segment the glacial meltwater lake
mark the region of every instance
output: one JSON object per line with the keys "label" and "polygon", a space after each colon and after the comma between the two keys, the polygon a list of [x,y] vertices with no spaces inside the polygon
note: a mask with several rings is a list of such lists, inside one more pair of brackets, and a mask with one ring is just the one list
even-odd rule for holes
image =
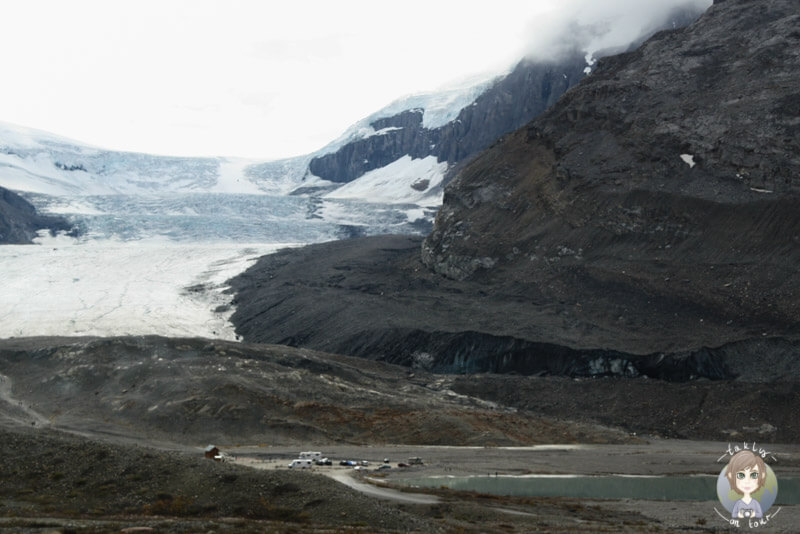
{"label": "glacial meltwater lake", "polygon": [[[473,491],[492,495],[562,497],[602,499],[687,500],[708,501],[717,499],[717,476],[707,475],[675,476],[607,475],[598,476],[565,475],[499,476],[448,477],[444,476],[415,479],[401,479],[396,482],[409,486],[438,488],[443,487],[460,491]],[[775,504],[800,504],[800,477],[778,477],[778,491]]]}

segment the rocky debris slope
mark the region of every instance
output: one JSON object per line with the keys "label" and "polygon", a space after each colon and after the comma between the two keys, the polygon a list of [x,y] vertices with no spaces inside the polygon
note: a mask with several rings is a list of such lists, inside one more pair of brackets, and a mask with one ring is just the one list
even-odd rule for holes
{"label": "rocky debris slope", "polygon": [[446,383],[452,390],[465,395],[478,395],[483,399],[543,415],[557,416],[562,413],[578,421],[590,421],[623,429],[636,435],[726,442],[743,440],[776,443],[796,443],[800,436],[800,429],[795,415],[800,407],[800,383],[795,370],[789,376],[767,383],[756,383],[739,380],[710,381],[700,380],[679,383],[654,380],[607,377],[596,379],[570,379],[562,377],[525,377],[506,375],[452,376]]}
{"label": "rocky debris slope", "polygon": [[730,0],[716,3],[698,21],[685,29],[657,34],[634,52],[601,60],[597,70],[538,119],[482,154],[449,185],[433,231],[422,246],[422,259],[427,267],[451,279],[482,281],[488,291],[516,293],[517,297],[554,307],[570,317],[572,344],[641,352],[700,345],[715,345],[752,336],[800,334],[800,279],[796,266],[800,260],[800,149],[800,92],[800,16],[792,0],[747,1]]}
{"label": "rocky debris slope", "polygon": [[[519,446],[543,443],[625,443],[639,441],[631,433],[692,439],[769,439],[774,442],[796,442],[800,437],[800,427],[794,415],[800,407],[800,389],[795,368],[768,365],[782,359],[767,362],[770,372],[743,375],[736,380],[697,380],[678,382],[629,377],[579,378],[485,374],[457,375],[432,374],[424,370],[425,358],[418,354],[414,369],[369,360],[278,346],[240,344],[199,339],[136,338],[96,339],[16,339],[0,341],[0,427],[9,429],[60,430],[113,443],[134,443],[159,447],[252,444],[298,447],[300,451],[314,444],[389,444],[461,446]],[[740,354],[733,359],[738,369],[759,369]],[[776,343],[762,342],[761,351],[773,354]]]}
{"label": "rocky debris slope", "polygon": [[[580,311],[527,300],[512,293],[491,293],[481,281],[445,279],[427,270],[418,262],[419,238],[386,236],[323,244],[285,251],[261,258],[256,266],[233,281],[239,300],[234,318],[239,332],[252,341],[265,340],[351,354],[367,359],[381,359],[404,365],[419,377],[425,369],[449,374],[432,381],[440,389],[549,417],[619,427],[628,432],[692,439],[762,439],[774,442],[794,442],[800,438],[800,428],[794,415],[800,407],[800,392],[798,388],[800,341],[764,336],[715,346],[641,355],[599,348],[579,349],[567,345]],[[559,442],[569,438],[558,430],[542,427],[538,438]],[[684,322],[686,337],[707,334],[701,325]],[[561,344],[535,342],[530,339],[552,339],[559,334]],[[651,335],[640,327],[629,335]]]}
{"label": "rocky debris slope", "polygon": [[[232,317],[238,333],[249,341],[290,345],[384,361],[444,373],[513,373],[535,375],[648,377],[680,382],[698,377],[766,382],[800,371],[794,355],[800,348],[796,340],[760,336],[756,339],[643,353],[609,349],[598,341],[605,331],[584,323],[581,307],[547,302],[540,296],[525,296],[523,283],[493,291],[481,280],[451,280],[432,273],[419,262],[420,237],[380,236],[289,249],[261,258],[255,266],[231,281],[236,311]],[[642,316],[631,318],[626,342],[650,340],[651,332],[645,328],[648,318],[644,311]],[[703,324],[692,319],[674,320],[686,338],[708,334]],[[579,334],[585,340],[597,339],[599,344],[584,347],[573,345]],[[734,339],[738,322],[728,330]],[[755,353],[761,354],[757,361],[747,357]]]}
{"label": "rocky debris slope", "polygon": [[30,244],[40,230],[46,229],[52,232],[59,231],[69,231],[73,227],[67,221],[57,217],[39,215],[31,204],[17,194],[0,186],[0,244]]}

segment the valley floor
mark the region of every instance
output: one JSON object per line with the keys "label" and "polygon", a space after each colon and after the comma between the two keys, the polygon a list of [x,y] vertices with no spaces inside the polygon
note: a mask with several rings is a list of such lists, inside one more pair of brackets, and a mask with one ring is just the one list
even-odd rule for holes
{"label": "valley floor", "polygon": [[[408,488],[397,479],[434,476],[560,474],[715,474],[721,466],[716,460],[726,452],[727,444],[679,440],[651,440],[629,445],[562,445],[527,447],[434,447],[428,446],[315,444],[310,447],[330,457],[334,464],[300,472],[285,467],[303,446],[221,446],[222,451],[235,457],[235,461],[220,463],[203,459],[203,448],[174,445],[172,451],[151,448],[133,436],[128,444],[102,442],[104,436],[77,437],[48,430],[12,428],[1,430],[4,457],[0,495],[0,532],[122,532],[127,528],[151,529],[155,532],[472,532],[727,532],[729,526],[717,512],[723,509],[712,494],[706,501],[538,497],[502,497],[441,489]],[[779,478],[800,475],[800,445],[770,445],[770,451],[778,460],[773,466]],[[768,532],[793,533],[800,522],[800,504],[773,506]],[[392,463],[420,455],[425,465],[379,472],[373,470],[387,457]],[[370,465],[363,473],[338,465],[339,459],[370,460]],[[363,486],[374,484],[395,490],[363,492]],[[409,497],[405,499],[392,498],[392,492]],[[356,483],[340,483],[351,476]]]}
{"label": "valley floor", "polygon": [[[727,449],[755,439],[775,457],[771,464],[780,483],[800,476],[796,382],[748,383],[736,380],[677,383],[638,378],[575,379],[566,377],[494,375],[441,375],[380,362],[296,348],[205,339],[131,336],[116,338],[15,338],[0,341],[0,532],[118,532],[127,527],[147,527],[159,532],[417,532],[422,533],[593,532],[728,532],[713,490],[700,500],[603,499],[603,495],[584,497],[511,497],[450,490],[407,488],[416,479],[435,476],[624,475],[717,475]],[[795,532],[800,521],[800,505],[786,500],[769,523],[769,532]],[[335,464],[307,472],[287,469],[287,464],[303,450],[319,450]],[[371,463],[353,484],[348,477],[356,472],[337,465],[340,460],[367,460]],[[202,451],[211,442],[238,461],[216,462],[205,459]],[[393,491],[411,494],[404,500],[387,491],[364,491],[368,472]],[[421,456],[425,466],[400,469],[396,463]],[[385,471],[374,471],[387,457],[395,467]]]}
{"label": "valley floor", "polygon": [[[511,525],[521,516],[533,517],[555,530],[577,528],[582,520],[571,512],[580,508],[602,511],[607,517],[604,527],[611,531],[671,531],[727,531],[726,521],[719,514],[727,514],[713,493],[705,500],[663,500],[595,498],[501,497],[422,489],[408,481],[431,477],[463,477],[547,475],[605,475],[654,476],[717,475],[728,459],[728,447],[743,447],[744,443],[725,443],[685,440],[648,439],[636,444],[559,444],[524,447],[450,447],[394,445],[351,446],[335,444],[310,447],[331,459],[333,466],[315,466],[312,472],[338,480],[353,479],[348,485],[376,498],[402,503],[411,502],[439,505],[457,499],[474,499],[495,513],[508,514]],[[299,452],[296,447],[238,446],[226,450],[237,457],[237,463],[260,469],[289,471],[287,465]],[[800,446],[795,444],[769,444],[768,450],[778,477],[798,477],[800,473]],[[769,512],[769,532],[795,532],[800,520],[800,504],[773,505]],[[362,472],[338,465],[341,459],[370,462]],[[425,464],[397,469],[396,464],[412,457],[421,457]],[[552,515],[537,513],[543,503],[555,503],[568,507],[549,510]],[[388,458],[394,468],[387,470],[376,470]],[[739,527],[750,528],[745,520]],[[756,443],[756,451],[765,446]]]}

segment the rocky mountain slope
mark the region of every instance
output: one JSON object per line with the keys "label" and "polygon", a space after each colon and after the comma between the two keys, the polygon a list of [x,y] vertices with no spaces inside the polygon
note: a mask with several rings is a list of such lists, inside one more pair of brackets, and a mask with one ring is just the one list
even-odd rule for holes
{"label": "rocky mountain slope", "polygon": [[309,164],[309,172],[325,180],[336,183],[350,182],[372,170],[386,166],[406,155],[417,160],[432,156],[453,166],[486,148],[499,137],[524,125],[554,103],[562,94],[585,76],[586,61],[582,52],[576,50],[566,58],[547,62],[527,60],[521,62],[509,73],[493,82],[451,120],[441,125],[427,125],[424,120],[426,112],[424,108],[410,108],[388,116],[380,116],[370,120],[368,126],[380,133],[355,139],[333,152],[314,157]]}
{"label": "rocky mountain slope", "polygon": [[[800,216],[798,211],[797,92],[800,73],[796,8],[787,0],[763,2],[719,1],[691,27],[657,34],[636,51],[602,60],[597,70],[529,126],[505,137],[464,168],[448,187],[434,230],[421,245],[390,239],[330,244],[266,258],[235,282],[237,312],[233,318],[239,332],[250,341],[279,342],[407,363],[414,353],[428,353],[443,369],[479,371],[502,370],[581,374],[591,360],[602,362],[596,374],[640,374],[643,367],[611,364],[638,356],[677,359],[734,346],[741,357],[764,357],[761,339],[776,339],[786,347],[773,353],[791,358],[800,335],[797,264],[800,259]],[[730,377],[737,373],[707,365],[713,359],[697,358],[689,376]]]}
{"label": "rocky mountain slope", "polygon": [[0,244],[20,244],[31,243],[39,230],[62,231],[69,231],[72,227],[68,222],[58,217],[38,215],[34,206],[15,193],[0,186]]}
{"label": "rocky mountain slope", "polygon": [[[491,149],[460,175],[448,190],[434,230],[422,246],[422,262],[440,274],[454,279],[479,278],[496,287],[515,282],[548,301],[572,304],[584,320],[609,330],[606,346],[628,346],[637,350],[657,350],[678,332],[673,327],[675,314],[704,323],[703,343],[720,344],[737,334],[719,332],[734,323],[740,336],[767,333],[798,333],[800,236],[798,158],[800,57],[797,8],[792,2],[777,0],[757,4],[743,1],[717,2],[698,22],[683,30],[661,33],[633,53],[606,59],[594,74],[535,122]],[[649,341],[635,345],[623,340],[627,331],[645,316]]]}
{"label": "rocky mountain slope", "polygon": [[[740,323],[725,325],[728,330],[712,329],[685,310],[674,308],[674,320],[663,328],[661,340],[676,332],[671,345],[651,352],[639,352],[603,345],[607,330],[589,323],[582,310],[594,301],[586,294],[581,306],[545,301],[542,296],[528,296],[521,281],[493,289],[482,280],[451,280],[427,270],[418,259],[421,238],[404,236],[379,236],[284,250],[260,259],[256,266],[232,280],[236,310],[232,318],[239,334],[249,341],[286,344],[374,359],[445,373],[511,373],[539,375],[648,377],[680,382],[697,378],[751,380],[769,382],[798,374],[793,356],[800,348],[797,337],[743,336]],[[627,347],[652,342],[653,332],[644,326],[654,313],[644,309],[630,323],[620,344]],[[736,341],[703,345],[704,337],[723,332]]]}

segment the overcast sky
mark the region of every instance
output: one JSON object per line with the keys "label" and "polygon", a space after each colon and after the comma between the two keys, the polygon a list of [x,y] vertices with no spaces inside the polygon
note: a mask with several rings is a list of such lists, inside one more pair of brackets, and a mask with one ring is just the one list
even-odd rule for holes
{"label": "overcast sky", "polygon": [[530,50],[549,54],[550,44],[563,40],[564,29],[596,47],[617,44],[633,37],[674,5],[692,3],[706,8],[712,0],[496,0],[487,3],[440,0],[389,2],[370,0],[114,0],[29,0],[3,3],[0,9],[0,48],[2,55],[0,86],[0,121],[41,129],[106,148],[175,155],[214,155],[274,158],[310,153],[338,137],[348,126],[404,95],[434,90],[464,78],[507,69]]}

